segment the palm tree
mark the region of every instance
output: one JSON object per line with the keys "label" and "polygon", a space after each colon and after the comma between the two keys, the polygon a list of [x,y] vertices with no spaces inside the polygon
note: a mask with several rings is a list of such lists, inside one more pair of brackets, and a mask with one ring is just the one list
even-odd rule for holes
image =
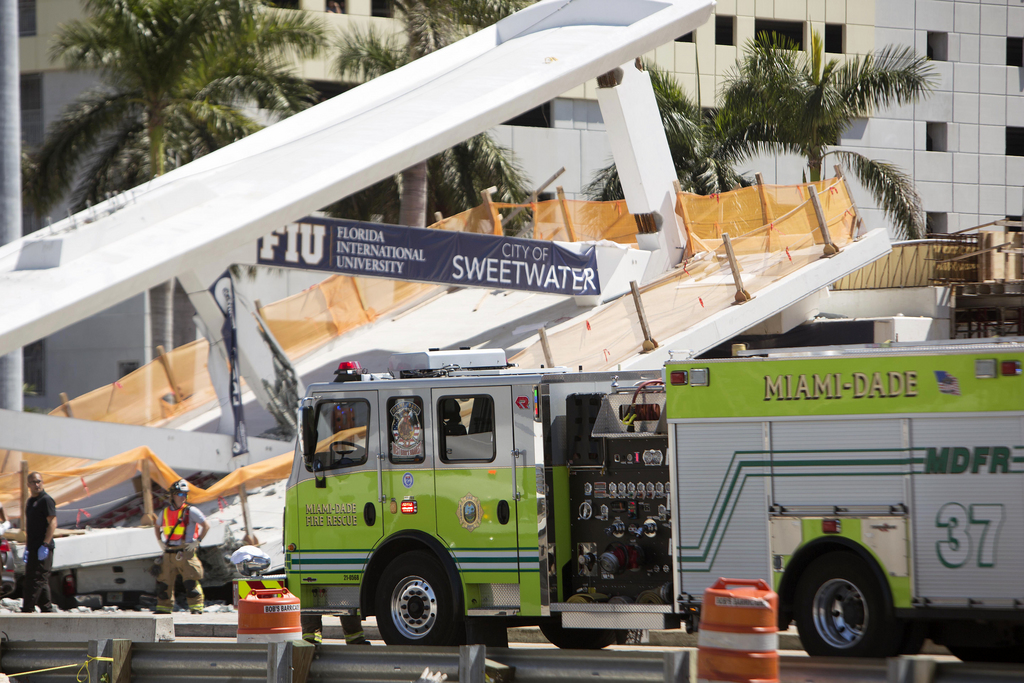
{"label": "palm tree", "polygon": [[[747,131],[737,126],[733,117],[720,110],[707,115],[687,96],[678,82],[670,74],[645,61],[642,66],[650,73],[653,89],[678,179],[683,190],[703,195],[724,192],[736,187],[750,185],[750,180],[737,172],[734,167],[747,156]],[[623,194],[614,163],[597,171],[583,192],[592,200],[603,201],[621,199]]]}
{"label": "palm tree", "polygon": [[[258,0],[86,0],[87,19],[62,26],[52,47],[51,59],[64,62],[69,69],[98,72],[102,84],[79,97],[50,128],[41,147],[28,155],[24,168],[24,195],[39,216],[68,198],[75,211],[112,193],[122,192],[258,130],[262,126],[242,108],[254,106],[277,118],[308,107],[316,92],[291,74],[288,57],[312,57],[323,45],[322,27],[305,13],[273,10]],[[174,346],[173,319],[174,281],[151,291],[154,308],[164,308],[162,330],[158,323],[154,343]]]}
{"label": "palm tree", "polygon": [[911,178],[891,163],[871,159],[857,152],[836,148],[840,135],[849,129],[854,119],[871,115],[874,110],[911,103],[930,93],[935,83],[935,72],[926,58],[918,55],[911,48],[888,46],[873,54],[849,58],[842,64],[837,60],[824,61],[824,46],[820,34],[812,32],[810,52],[802,52],[794,42],[774,34],[762,33],[747,44],[736,68],[729,72],[723,92],[723,108],[749,131],[749,149],[753,152],[787,152],[799,154],[807,159],[809,176],[812,181],[821,180],[823,160],[831,154],[863,184],[903,237],[915,238],[924,232],[924,214]]}
{"label": "palm tree", "polygon": [[262,126],[242,109],[253,105],[275,116],[287,115],[308,107],[316,92],[289,72],[287,56],[311,57],[323,46],[322,28],[305,13],[273,10],[257,0],[86,0],[87,19],[63,25],[51,49],[51,59],[63,61],[70,70],[98,71],[102,84],[74,101],[50,128],[41,148],[29,156],[25,177],[25,195],[38,214],[42,214],[67,197],[70,189],[73,209],[100,200],[109,192],[121,192],[258,130]]}
{"label": "palm tree", "polygon": [[[450,215],[479,204],[479,190],[493,186],[498,188],[497,201],[520,202],[529,194],[523,172],[511,158],[511,153],[486,134],[481,134],[442,153],[412,166],[397,176],[333,204],[330,212],[352,218],[377,218],[412,226],[425,226],[427,211]],[[401,34],[386,34],[373,28],[348,30],[339,40],[335,68],[340,76],[368,80],[394,70],[456,41],[470,32],[491,24],[527,4],[527,0],[391,0],[402,29]],[[395,213],[396,198],[400,209]]]}

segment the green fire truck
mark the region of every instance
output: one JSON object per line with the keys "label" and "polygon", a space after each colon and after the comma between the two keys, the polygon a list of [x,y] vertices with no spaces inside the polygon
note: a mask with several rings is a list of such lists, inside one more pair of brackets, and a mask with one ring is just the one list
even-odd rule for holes
{"label": "green fire truck", "polygon": [[884,656],[917,651],[927,636],[965,659],[1016,660],[1024,654],[1024,340],[1019,340],[764,351],[722,360],[672,360],[659,370],[592,373],[510,367],[502,350],[434,351],[393,356],[386,373],[370,374],[343,362],[333,383],[313,384],[300,405],[301,434],[289,486],[285,517],[286,566],[290,588],[310,613],[374,616],[388,644],[454,644],[468,639],[501,640],[506,626],[535,623],[560,647],[604,647],[626,630],[696,627],[703,591],[720,577],[768,580],[780,594],[780,628],[795,621],[806,650],[813,655]]}

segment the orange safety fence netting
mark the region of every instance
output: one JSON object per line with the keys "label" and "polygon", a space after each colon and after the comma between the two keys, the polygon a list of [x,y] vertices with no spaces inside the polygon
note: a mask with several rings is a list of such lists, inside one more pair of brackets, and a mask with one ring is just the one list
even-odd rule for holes
{"label": "orange safety fence netting", "polygon": [[[735,192],[746,196],[738,199],[726,193],[719,197],[680,196],[680,203],[702,215],[709,216],[723,204],[731,208],[725,215],[735,214],[738,218],[733,224],[719,226],[722,232],[729,233],[745,289],[752,295],[769,284],[822,258],[824,240],[811,203],[806,199],[768,223],[749,228],[750,221],[734,207],[755,205],[759,212],[760,198],[746,188]],[[675,272],[642,288],[640,297],[651,334],[655,341],[664,341],[732,304],[736,290],[721,234],[704,232],[704,237],[694,241],[707,249],[678,267]],[[600,309],[586,319],[547,334],[548,357],[541,341],[535,342],[510,359],[523,367],[553,366],[582,367],[593,371],[610,369],[641,351],[644,338],[633,297],[622,297]],[[835,180],[824,183],[819,197],[832,241],[839,248],[853,241],[855,219],[854,207],[844,182]],[[775,188],[779,197],[794,197],[791,188]]]}
{"label": "orange safety fence netting", "polygon": [[[53,497],[58,506],[69,504],[105,490],[121,482],[131,480],[142,471],[143,461],[150,462],[150,479],[165,490],[181,477],[146,446],[142,446],[104,460],[69,468],[62,466],[58,469],[32,468],[43,476],[46,492]],[[281,444],[289,452],[235,470],[207,489],[191,485],[189,502],[202,503],[235,494],[243,483],[250,488],[278,482],[288,477],[292,466],[293,453],[289,444]],[[20,472],[6,472],[0,475],[0,499],[9,517],[20,517]]]}
{"label": "orange safety fence netting", "polygon": [[[507,214],[524,206],[533,218],[530,230],[518,236],[549,241],[592,241],[607,240],[635,246],[637,227],[634,216],[627,211],[625,200],[601,202],[594,202],[578,200],[547,200],[529,204],[490,203],[495,212],[503,211]],[[487,205],[482,205],[436,222],[429,228],[437,229],[494,234],[494,217]]]}

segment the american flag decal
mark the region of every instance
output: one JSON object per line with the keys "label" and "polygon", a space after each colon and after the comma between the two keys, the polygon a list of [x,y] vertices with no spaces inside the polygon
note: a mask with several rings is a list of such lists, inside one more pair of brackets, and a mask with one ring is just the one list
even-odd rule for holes
{"label": "american flag decal", "polygon": [[935,375],[940,393],[958,396],[962,395],[958,379],[950,373],[943,371],[935,371]]}

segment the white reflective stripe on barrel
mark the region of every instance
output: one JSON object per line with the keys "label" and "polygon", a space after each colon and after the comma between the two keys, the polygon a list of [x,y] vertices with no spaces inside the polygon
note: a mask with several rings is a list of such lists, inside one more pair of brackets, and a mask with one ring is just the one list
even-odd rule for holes
{"label": "white reflective stripe on barrel", "polygon": [[777,632],[758,634],[723,632],[719,631],[699,630],[698,647],[755,652],[777,651],[779,641]]}

